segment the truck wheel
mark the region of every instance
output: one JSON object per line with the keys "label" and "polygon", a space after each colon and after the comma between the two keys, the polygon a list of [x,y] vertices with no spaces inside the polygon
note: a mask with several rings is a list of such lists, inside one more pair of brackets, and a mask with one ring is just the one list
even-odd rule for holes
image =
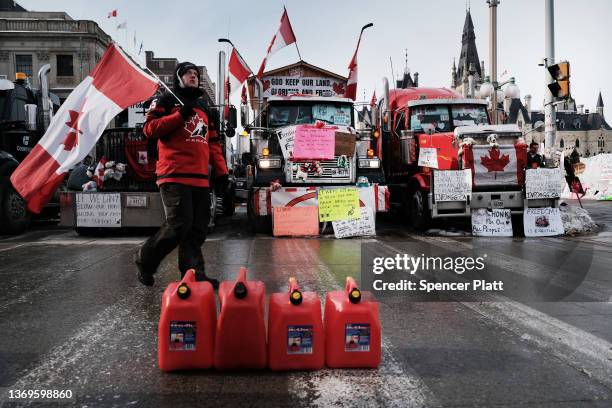
{"label": "truck wheel", "polygon": [[13,187],[8,177],[0,181],[0,233],[7,234],[20,234],[26,231],[30,224],[31,218],[31,214],[27,211],[25,202]]}
{"label": "truck wheel", "polygon": [[270,215],[266,216],[260,216],[255,214],[253,206],[253,194],[251,189],[248,196],[247,211],[248,219],[251,229],[253,233],[263,233],[268,234],[272,232],[272,221]]}
{"label": "truck wheel", "polygon": [[513,236],[518,237],[524,237],[524,221],[523,214],[513,214],[511,217],[512,220]]}
{"label": "truck wheel", "polygon": [[431,217],[427,205],[426,194],[417,188],[410,197],[409,204],[409,216],[412,227],[419,231],[425,231],[431,226]]}

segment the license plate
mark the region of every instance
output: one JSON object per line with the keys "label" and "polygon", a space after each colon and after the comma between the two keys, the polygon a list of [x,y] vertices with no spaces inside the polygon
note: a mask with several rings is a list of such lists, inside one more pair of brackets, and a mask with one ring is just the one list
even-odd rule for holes
{"label": "license plate", "polygon": [[126,207],[135,208],[146,208],[147,206],[147,196],[145,195],[130,195],[126,196]]}
{"label": "license plate", "polygon": [[335,169],[333,170],[332,171],[332,177],[347,177],[348,175],[348,170],[346,169]]}
{"label": "license plate", "polygon": [[494,208],[498,209],[500,208],[504,208],[504,204],[503,200],[492,200],[491,203],[491,207]]}

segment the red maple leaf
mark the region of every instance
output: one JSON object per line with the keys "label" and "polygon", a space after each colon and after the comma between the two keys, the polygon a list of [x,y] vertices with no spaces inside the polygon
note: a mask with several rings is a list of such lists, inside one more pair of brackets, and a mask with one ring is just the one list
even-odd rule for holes
{"label": "red maple leaf", "polygon": [[83,133],[78,126],[78,122],[82,111],[69,110],[70,120],[64,123],[70,128],[69,132],[66,136],[62,143],[65,151],[71,151],[78,143],[78,135]]}
{"label": "red maple leaf", "polygon": [[487,168],[488,172],[503,171],[506,166],[510,161],[509,155],[505,154],[500,157],[500,150],[492,147],[489,151],[489,157],[485,156],[481,157],[481,164]]}
{"label": "red maple leaf", "polygon": [[340,83],[334,83],[332,87],[335,94],[336,93],[338,95],[343,95],[345,92],[344,84]]}

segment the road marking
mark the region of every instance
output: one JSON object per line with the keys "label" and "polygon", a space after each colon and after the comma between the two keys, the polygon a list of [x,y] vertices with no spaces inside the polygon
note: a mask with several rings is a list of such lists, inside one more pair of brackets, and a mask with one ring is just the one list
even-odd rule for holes
{"label": "road marking", "polygon": [[[383,337],[382,344],[382,360],[379,368],[370,370],[352,370],[328,369],[310,373],[289,373],[289,390],[302,400],[306,400],[314,393],[314,400],[308,402],[314,406],[320,407],[337,406],[374,406],[397,407],[433,407],[441,405],[436,399],[431,391],[414,371],[404,366],[395,358],[393,345]],[[319,266],[320,272],[319,276],[324,283],[328,290],[338,289],[339,285],[330,269],[312,249],[310,245],[299,245],[295,241],[293,244],[301,250],[297,252],[304,256],[309,263]]]}
{"label": "road marking", "polygon": [[23,244],[19,244],[4,248],[0,249],[0,252],[8,251],[13,249],[21,247],[27,244],[25,243],[21,243]]}

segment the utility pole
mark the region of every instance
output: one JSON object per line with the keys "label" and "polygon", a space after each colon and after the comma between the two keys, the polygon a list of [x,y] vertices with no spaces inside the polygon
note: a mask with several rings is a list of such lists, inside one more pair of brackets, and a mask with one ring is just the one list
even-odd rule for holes
{"label": "utility pole", "polygon": [[[545,154],[551,155],[554,147],[556,136],[556,114],[555,105],[553,105],[553,96],[548,88],[548,84],[554,81],[554,80],[547,68],[545,71],[545,146]],[[544,64],[545,68],[554,64],[555,60],[554,27],[554,0],[545,0],[545,59]]]}
{"label": "utility pole", "polygon": [[495,91],[491,96],[493,119],[493,124],[498,124],[498,116],[497,107],[498,103],[497,98],[497,28],[497,7],[501,2],[498,0],[487,0],[489,7],[489,29],[490,27],[489,38],[490,79]]}

